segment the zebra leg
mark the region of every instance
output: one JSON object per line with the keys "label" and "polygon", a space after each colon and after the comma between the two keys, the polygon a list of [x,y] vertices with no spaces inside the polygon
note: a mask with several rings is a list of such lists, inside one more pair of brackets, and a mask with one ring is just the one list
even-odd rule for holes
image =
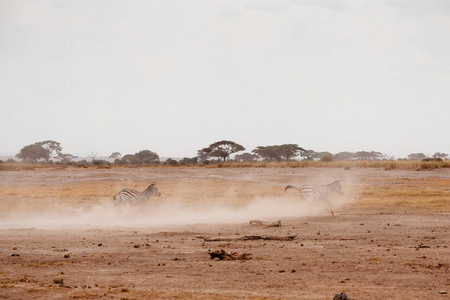
{"label": "zebra leg", "polygon": [[330,202],[329,204],[328,202],[331,213],[331,215],[334,216],[334,213]]}
{"label": "zebra leg", "polygon": [[331,215],[334,216],[334,214],[331,203],[328,199],[324,200],[326,201],[328,205],[331,212]]}

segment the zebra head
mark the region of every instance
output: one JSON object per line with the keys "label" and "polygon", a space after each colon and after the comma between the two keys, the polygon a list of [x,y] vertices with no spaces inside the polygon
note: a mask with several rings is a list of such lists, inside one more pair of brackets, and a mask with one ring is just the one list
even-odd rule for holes
{"label": "zebra head", "polygon": [[151,194],[154,194],[158,196],[161,196],[161,194],[158,190],[156,186],[156,182],[153,182],[153,184],[152,182],[148,188],[150,190]]}
{"label": "zebra head", "polygon": [[344,195],[344,193],[342,189],[341,182],[343,180],[338,180],[340,181],[336,181],[330,184],[330,185],[334,191],[336,191],[338,194],[343,195]]}

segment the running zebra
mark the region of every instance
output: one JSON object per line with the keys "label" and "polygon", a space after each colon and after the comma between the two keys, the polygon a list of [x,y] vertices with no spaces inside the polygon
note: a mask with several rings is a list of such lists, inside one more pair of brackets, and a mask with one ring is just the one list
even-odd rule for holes
{"label": "running zebra", "polygon": [[342,188],[340,181],[335,181],[327,185],[304,185],[299,188],[288,184],[285,188],[285,193],[289,188],[293,188],[299,190],[301,197],[306,200],[322,200],[326,202],[329,206],[332,215],[334,216],[334,213],[332,209],[331,203],[329,198],[331,193],[334,191],[341,195],[344,195],[344,191],[343,193]]}
{"label": "running zebra", "polygon": [[142,192],[137,191],[132,189],[123,189],[119,192],[113,197],[115,201],[118,196],[119,200],[114,204],[117,205],[122,205],[128,203],[135,206],[141,205],[141,206],[145,205],[148,199],[154,194],[158,196],[162,195],[161,194],[156,187],[156,182],[152,182],[147,189]]}

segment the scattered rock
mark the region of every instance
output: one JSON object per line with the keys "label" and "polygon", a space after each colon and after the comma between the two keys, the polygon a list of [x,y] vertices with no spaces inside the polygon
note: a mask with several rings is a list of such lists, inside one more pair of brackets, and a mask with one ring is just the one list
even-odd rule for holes
{"label": "scattered rock", "polygon": [[279,220],[272,222],[265,222],[258,220],[252,220],[248,223],[251,225],[264,226],[268,228],[269,227],[281,227],[281,220]]}
{"label": "scattered rock", "polygon": [[18,281],[23,282],[30,283],[34,282],[38,282],[34,279],[34,276],[29,275],[25,275]]}
{"label": "scattered rock", "polygon": [[58,284],[62,285],[64,281],[63,278],[59,277],[55,278],[54,277],[53,282],[54,284]]}
{"label": "scattered rock", "polygon": [[344,293],[336,293],[334,296],[333,300],[348,300],[348,296]]}
{"label": "scattered rock", "polygon": [[102,246],[102,243],[99,243],[98,246]]}
{"label": "scattered rock", "polygon": [[214,259],[217,258],[220,260],[247,260],[251,259],[251,253],[244,253],[240,254],[236,252],[231,252],[227,253],[225,250],[221,249],[222,250],[209,251],[210,259]]}

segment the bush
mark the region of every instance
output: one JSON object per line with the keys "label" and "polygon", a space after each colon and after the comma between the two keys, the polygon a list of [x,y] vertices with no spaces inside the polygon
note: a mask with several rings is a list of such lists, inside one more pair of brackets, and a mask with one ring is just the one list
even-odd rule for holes
{"label": "bush", "polygon": [[93,160],[92,163],[93,165],[100,166],[110,165],[110,162],[109,162],[105,160]]}
{"label": "bush", "polygon": [[169,165],[174,166],[178,165],[178,162],[176,160],[169,158],[164,162],[164,165]]}
{"label": "bush", "polygon": [[327,154],[323,156],[320,159],[320,161],[325,162],[329,162],[333,161],[333,156],[329,154]]}
{"label": "bush", "polygon": [[426,159],[422,159],[422,161],[427,162],[440,162],[444,161],[440,158],[424,158]]}

